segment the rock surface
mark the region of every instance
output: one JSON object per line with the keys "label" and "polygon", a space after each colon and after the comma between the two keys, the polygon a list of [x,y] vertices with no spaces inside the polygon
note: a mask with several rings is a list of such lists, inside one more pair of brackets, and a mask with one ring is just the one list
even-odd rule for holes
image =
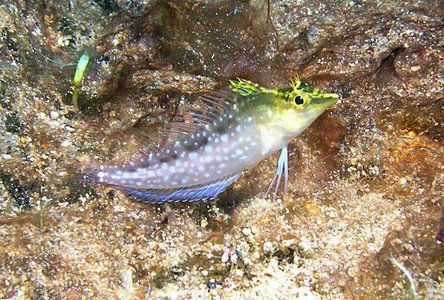
{"label": "rock surface", "polygon": [[[419,298],[436,299],[444,298],[444,216],[444,6],[442,1],[303,1],[203,1],[141,1],[119,0],[97,1],[36,1],[10,0],[0,4],[0,266],[0,298],[101,299],[189,298],[346,299],[385,299],[414,298],[407,276],[389,260],[394,259],[411,274]],[[196,99],[196,95],[225,86],[230,78],[242,77],[269,87],[286,85],[295,75],[318,88],[340,94],[341,100],[290,145],[290,196],[275,201],[262,197],[275,171],[277,155],[242,176],[217,202],[152,206],[130,200],[120,192],[94,183],[91,170],[99,162],[128,159],[140,145],[131,135],[131,127],[145,126],[148,134],[172,118],[176,110]],[[81,84],[73,87],[72,81],[77,61],[83,51],[91,54],[91,61]],[[73,93],[78,93],[77,104],[73,103]]]}

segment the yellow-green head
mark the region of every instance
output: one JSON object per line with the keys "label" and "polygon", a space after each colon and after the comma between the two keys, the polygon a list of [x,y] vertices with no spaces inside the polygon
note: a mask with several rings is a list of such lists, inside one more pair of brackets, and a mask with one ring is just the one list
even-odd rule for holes
{"label": "yellow-green head", "polygon": [[267,89],[249,81],[245,80],[231,81],[231,90],[245,98],[240,103],[238,107],[239,114],[244,116],[253,114],[264,146],[263,153],[271,153],[278,150],[290,142],[296,136],[305,129],[331,105],[338,101],[338,95],[333,93],[325,93],[303,82],[296,78],[288,87],[276,89]]}

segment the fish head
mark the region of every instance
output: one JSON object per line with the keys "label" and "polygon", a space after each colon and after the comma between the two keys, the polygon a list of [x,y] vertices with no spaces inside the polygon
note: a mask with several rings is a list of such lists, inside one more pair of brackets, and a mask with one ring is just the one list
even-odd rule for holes
{"label": "fish head", "polygon": [[274,108],[274,124],[284,129],[288,136],[295,136],[304,130],[326,110],[330,106],[338,101],[339,97],[337,94],[331,93],[326,93],[303,82],[296,78],[289,87],[275,90],[276,99],[273,104]]}

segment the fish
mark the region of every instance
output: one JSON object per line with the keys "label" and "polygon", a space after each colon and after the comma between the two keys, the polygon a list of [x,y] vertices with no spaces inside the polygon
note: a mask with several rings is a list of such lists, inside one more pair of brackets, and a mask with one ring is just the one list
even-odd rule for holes
{"label": "fish", "polygon": [[124,164],[103,164],[99,166],[96,175],[98,182],[119,189],[129,196],[153,204],[160,204],[166,202],[188,202],[213,200],[239,178],[241,173],[256,166],[267,157],[281,150],[277,171],[268,189],[267,195],[273,185],[277,182],[274,195],[275,199],[283,175],[285,179],[285,194],[288,186],[288,145],[330,106],[338,101],[339,97],[336,93],[327,93],[313,87],[296,77],[287,87],[270,89],[248,80],[243,79],[231,80],[229,89],[210,92],[199,97],[195,102],[195,107],[187,113],[180,114],[163,128],[155,145],[138,159]]}

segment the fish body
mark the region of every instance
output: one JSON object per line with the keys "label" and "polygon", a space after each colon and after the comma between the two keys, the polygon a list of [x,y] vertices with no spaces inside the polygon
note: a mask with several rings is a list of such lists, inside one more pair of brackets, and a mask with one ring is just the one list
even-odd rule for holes
{"label": "fish body", "polygon": [[98,181],[118,188],[128,194],[152,203],[175,202],[185,202],[214,199],[238,178],[242,172],[255,166],[266,157],[285,147],[301,132],[305,129],[323,112],[338,99],[338,95],[324,93],[297,79],[288,87],[280,89],[267,89],[246,80],[231,81],[231,91],[219,91],[202,96],[198,102],[201,106],[191,111],[192,121],[187,123],[184,117],[168,125],[161,135],[165,137],[165,143],[139,160],[123,165],[101,165],[97,174]]}

